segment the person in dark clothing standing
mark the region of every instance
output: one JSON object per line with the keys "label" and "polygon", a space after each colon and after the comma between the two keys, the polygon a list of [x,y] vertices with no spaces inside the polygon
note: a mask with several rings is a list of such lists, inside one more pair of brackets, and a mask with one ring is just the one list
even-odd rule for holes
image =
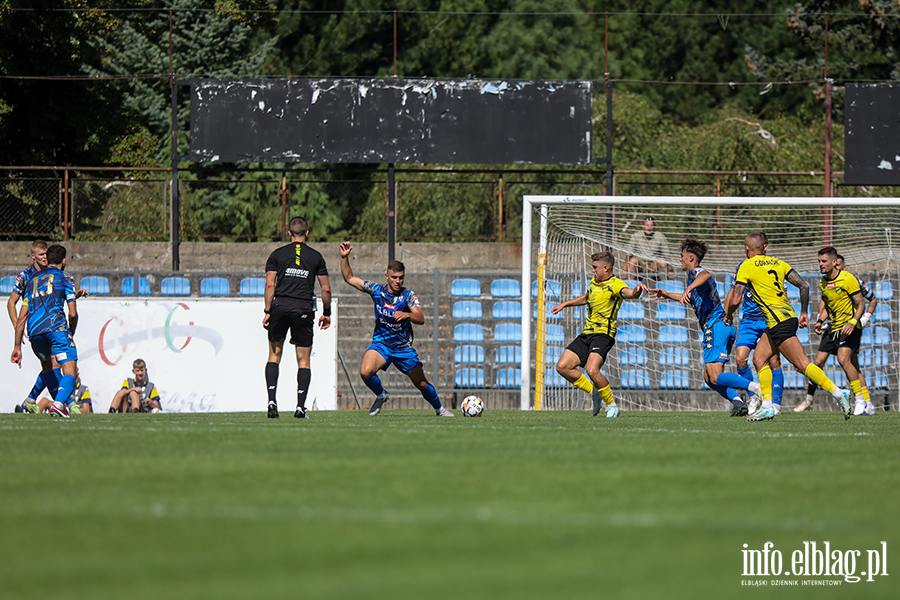
{"label": "person in dark clothing standing", "polygon": [[315,313],[315,279],[319,280],[323,305],[322,315],[319,320],[320,329],[328,329],[331,321],[331,290],[325,260],[319,252],[305,244],[309,232],[306,218],[295,217],[288,223],[292,243],[275,250],[268,258],[266,265],[265,305],[263,327],[268,331],[269,353],[265,373],[268,395],[268,418],[279,418],[276,396],[279,367],[288,328],[291,332],[290,343],[295,346],[298,366],[297,382],[298,388],[297,407],[294,414],[295,418],[307,418],[305,404],[311,379],[310,361]]}

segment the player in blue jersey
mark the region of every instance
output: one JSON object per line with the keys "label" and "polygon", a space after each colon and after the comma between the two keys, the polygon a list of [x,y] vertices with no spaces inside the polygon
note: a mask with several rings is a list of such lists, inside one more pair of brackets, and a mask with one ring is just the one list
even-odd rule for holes
{"label": "player in blue jersey", "polygon": [[18,316],[17,304],[24,295],[25,291],[24,287],[25,281],[40,271],[47,266],[47,254],[48,244],[42,240],[36,240],[32,242],[31,251],[32,264],[17,276],[13,289],[8,299],[7,306],[9,316],[14,329]]}
{"label": "player in blue jersey", "polygon": [[[25,293],[22,308],[17,319],[14,347],[10,360],[21,367],[22,353],[21,349],[26,323],[33,351],[41,362],[44,382],[51,390],[54,384],[59,385],[53,405],[48,411],[51,416],[69,418],[68,406],[72,401],[71,396],[76,384],[77,366],[77,352],[73,337],[77,322],[76,295],[73,278],[64,272],[66,261],[66,249],[59,244],[48,247],[47,256],[48,266],[25,282]],[[52,358],[56,359],[64,375],[58,381],[53,371]]]}
{"label": "player in blue jersey", "polygon": [[[735,358],[738,374],[748,380],[753,380],[752,372],[749,362],[750,354],[767,328],[765,316],[760,307],[753,298],[752,291],[746,287],[741,302],[741,316],[737,332]],[[784,379],[780,355],[776,352],[768,362],[772,373],[773,408],[776,415],[780,414]],[[755,401],[758,397],[751,400],[748,410],[749,415],[755,414],[759,407],[759,403]],[[737,273],[742,263],[738,263],[733,276],[731,288],[726,296],[726,301],[731,294],[737,279]]]}
{"label": "player in blue jersey", "polygon": [[[16,405],[15,412],[20,413],[36,413],[47,412],[52,406],[53,400],[41,396],[41,392],[47,389],[53,397],[53,391],[48,389],[43,380],[43,373],[41,373],[36,380],[35,384],[28,396],[21,404]],[[76,385],[72,394],[73,402],[70,408],[70,414],[87,414],[93,412],[91,395],[88,387],[81,382],[80,377],[76,377]],[[62,378],[63,373],[58,367],[53,369],[57,381]]]}
{"label": "player in blue jersey", "polygon": [[404,287],[405,267],[401,261],[390,261],[386,271],[386,284],[380,284],[354,276],[348,259],[353,246],[346,240],[340,246],[341,270],[344,281],[356,289],[371,296],[374,302],[375,326],[372,342],[366,351],[360,367],[360,375],[366,385],[377,396],[369,411],[370,416],[378,415],[389,395],[383,388],[377,372],[386,369],[392,364],[407,375],[425,399],[434,409],[438,417],[454,417],[453,413],[442,406],[435,388],[426,379],[423,367],[413,347],[413,324],[424,325],[424,314],[417,297],[412,291]]}
{"label": "player in blue jersey", "polygon": [[681,262],[682,270],[687,272],[688,284],[683,293],[679,294],[656,288],[649,291],[651,299],[666,299],[673,300],[692,307],[698,319],[703,335],[701,343],[703,349],[704,375],[707,385],[732,404],[731,416],[744,416],[748,414],[746,405],[740,398],[734,388],[748,390],[756,396],[760,390],[758,384],[736,374],[724,372],[724,365],[728,360],[735,338],[734,326],[727,322],[715,283],[709,272],[699,265],[709,249],[701,240],[689,238],[681,245]]}

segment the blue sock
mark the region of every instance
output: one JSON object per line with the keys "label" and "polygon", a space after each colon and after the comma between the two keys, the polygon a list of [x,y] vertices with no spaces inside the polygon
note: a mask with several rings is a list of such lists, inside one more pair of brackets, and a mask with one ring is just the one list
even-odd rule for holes
{"label": "blue sock", "polygon": [[59,381],[63,375],[59,369],[47,371],[48,372],[41,372],[35,383],[32,393],[35,395],[31,396],[37,401],[40,393],[45,388],[46,388],[51,398],[55,398],[58,392]]}
{"label": "blue sock", "polygon": [[436,390],[433,385],[429,384],[425,389],[421,391],[423,398],[432,405],[435,410],[439,410],[442,406],[437,394]]}
{"label": "blue sock", "polygon": [[363,378],[363,381],[368,388],[379,397],[384,394],[384,390],[381,383],[380,379],[376,373],[367,379]]}
{"label": "blue sock", "polygon": [[752,378],[750,380],[733,373],[724,372],[719,374],[717,380],[717,384],[731,388],[747,390],[752,382]]}
{"label": "blue sock", "polygon": [[[739,398],[739,396],[736,391],[718,383],[714,384],[707,381],[707,385],[734,406],[739,406],[744,403]],[[737,397],[738,401],[734,401]],[[719,377],[721,381],[721,374]]]}
{"label": "blue sock", "polygon": [[783,370],[779,368],[778,370],[772,370],[772,386],[773,402],[780,405],[783,394],[783,389],[784,377]]}
{"label": "blue sock", "polygon": [[75,386],[76,378],[70,375],[63,375],[59,383],[58,391],[55,400],[58,401],[67,406],[72,402],[71,396]]}
{"label": "blue sock", "polygon": [[737,368],[738,375],[748,380],[753,381],[753,375],[751,367],[749,361],[745,366]]}

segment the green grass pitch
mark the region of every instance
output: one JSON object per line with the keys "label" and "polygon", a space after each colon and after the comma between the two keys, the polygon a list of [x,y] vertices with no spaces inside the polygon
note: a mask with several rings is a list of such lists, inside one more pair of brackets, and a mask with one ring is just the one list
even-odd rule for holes
{"label": "green grass pitch", "polygon": [[[44,416],[0,414],[0,594],[5,599],[360,599],[699,598],[896,598],[900,576],[900,519],[897,507],[900,477],[900,414],[888,413],[845,421],[838,412],[785,414],[773,421],[752,423],[720,413],[625,412],[615,420],[580,412],[486,411],[481,419],[440,419],[428,411],[388,410],[375,419],[360,411],[312,413],[310,420],[266,419],[264,414],[89,415],[60,422]],[[866,570],[866,551],[887,547],[887,576],[829,587],[774,587],[775,577],[743,577],[743,545],[761,550],[767,541],[784,555],[784,569],[804,542],[827,543],[834,549],[862,552],[856,571]],[[767,582],[767,588],[745,585],[747,579]],[[812,576],[786,579],[842,580]]]}

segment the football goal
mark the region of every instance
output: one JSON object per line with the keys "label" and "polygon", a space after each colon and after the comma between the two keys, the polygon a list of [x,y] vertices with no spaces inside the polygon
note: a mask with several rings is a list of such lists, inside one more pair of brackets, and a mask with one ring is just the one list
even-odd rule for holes
{"label": "football goal", "polygon": [[[764,232],[769,238],[768,254],[788,262],[810,284],[810,326],[797,332],[809,356],[814,358],[821,338],[812,331],[820,298],[817,253],[821,247],[834,246],[845,259],[848,270],[873,290],[879,302],[863,335],[859,361],[876,407],[897,409],[899,335],[897,313],[900,300],[900,198],[697,197],[549,196],[525,195],[523,208],[522,313],[522,357],[521,408],[540,410],[578,409],[590,404],[589,397],[563,379],[554,369],[561,352],[584,328],[585,307],[570,307],[553,316],[552,306],[584,293],[591,277],[591,254],[609,250],[615,259],[614,275],[633,287],[639,282],[677,292],[686,286],[686,274],[681,270],[680,246],[687,237],[703,240],[710,248],[702,263],[715,279],[721,301],[730,288],[735,267],[745,258],[744,239],[749,232]],[[652,300],[646,294],[639,300],[623,302],[619,311],[616,343],[602,369],[609,379],[618,405],[630,410],[724,410],[727,403],[704,383],[699,324],[689,305]],[[784,360],[784,406],[788,409],[805,398],[807,380]],[[833,356],[823,368],[838,385],[847,386],[846,377]],[[800,291],[790,284],[785,290],[799,315]],[[830,407],[834,405],[820,390],[815,406]],[[735,372],[734,350],[725,370]]]}

